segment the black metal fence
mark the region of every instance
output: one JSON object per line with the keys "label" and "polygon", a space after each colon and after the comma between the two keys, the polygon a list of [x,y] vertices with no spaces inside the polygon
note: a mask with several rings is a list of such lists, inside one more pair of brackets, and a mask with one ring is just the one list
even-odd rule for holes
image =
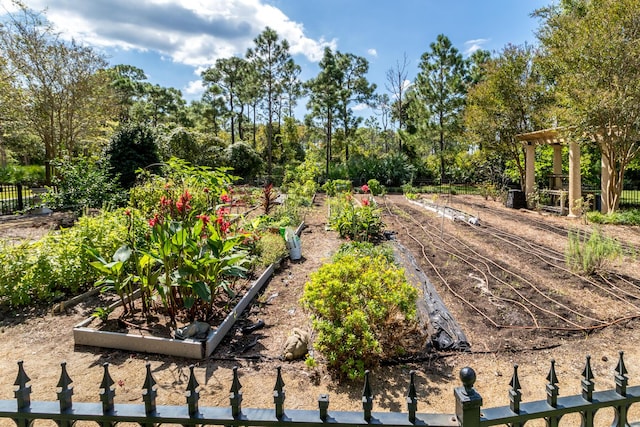
{"label": "black metal fence", "polygon": [[142,389],[142,404],[115,404],[115,382],[110,376],[107,363],[103,365],[104,371],[99,393],[99,403],[74,403],[72,381],[63,362],[60,379],[57,384],[57,402],[45,401],[31,402],[31,385],[22,363],[18,361],[18,374],[15,381],[14,400],[0,400],[0,419],[12,419],[17,426],[30,426],[36,420],[54,420],[58,426],[71,426],[78,420],[93,421],[102,426],[114,426],[119,423],[132,422],[144,426],[155,426],[169,423],[190,426],[200,425],[285,427],[290,426],[318,427],[331,424],[340,427],[354,427],[373,424],[390,427],[425,426],[443,426],[482,427],[496,425],[522,426],[530,420],[544,420],[549,427],[558,426],[563,415],[580,414],[583,426],[593,426],[596,412],[604,408],[613,408],[613,419],[604,425],[623,427],[629,425],[628,414],[629,407],[640,400],[640,386],[628,387],[628,376],[621,351],[614,376],[615,389],[595,393],[595,382],[588,355],[582,377],[580,395],[560,397],[554,360],[547,375],[546,400],[522,403],[522,393],[516,364],[513,371],[508,394],[509,406],[482,409],[483,399],[475,389],[476,373],[470,368],[463,368],[460,372],[461,387],[454,389],[456,414],[417,413],[418,399],[414,379],[414,371],[410,373],[406,397],[407,412],[373,412],[374,398],[367,371],[362,396],[362,410],[357,412],[329,411],[329,395],[319,395],[317,410],[285,410],[285,385],[278,367],[273,394],[274,407],[270,409],[242,409],[242,387],[236,367],[234,368],[228,407],[199,407],[200,386],[191,365],[184,406],[156,405],[157,385],[151,373],[150,363],[146,367],[146,377]]}
{"label": "black metal fence", "polygon": [[41,197],[42,189],[34,189],[18,184],[4,184],[0,183],[0,215],[7,215],[21,212],[41,206],[42,202]]}

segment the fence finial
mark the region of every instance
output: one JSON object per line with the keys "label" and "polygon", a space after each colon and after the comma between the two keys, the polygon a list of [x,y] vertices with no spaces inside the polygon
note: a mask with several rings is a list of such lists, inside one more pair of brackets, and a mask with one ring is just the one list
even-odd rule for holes
{"label": "fence finial", "polygon": [[57,394],[58,399],[60,404],[60,411],[63,412],[71,408],[72,406],[72,400],[73,390],[72,381],[67,372],[66,366],[66,362],[62,362],[61,365],[62,370],[60,378],[56,386],[61,389]]}
{"label": "fence finial", "polygon": [[18,363],[19,371],[16,379],[14,383],[17,386],[14,391],[14,396],[17,400],[17,406],[19,410],[29,408],[30,406],[30,401],[31,387],[29,384],[31,380],[27,375],[24,369],[22,359]]}
{"label": "fence finial", "polygon": [[143,385],[143,390],[142,395],[145,406],[145,412],[147,415],[156,412],[156,405],[157,389],[156,382],[152,375],[151,370],[151,364],[147,362],[146,365],[146,372],[145,381]]}
{"label": "fence finial", "polygon": [[595,388],[594,377],[590,363],[591,357],[590,355],[586,355],[586,364],[584,369],[582,373],[583,379],[581,382],[582,390],[582,397],[586,400],[590,402],[592,401],[594,388]]}
{"label": "fence finial", "polygon": [[519,381],[518,372],[518,365],[514,363],[513,368],[513,374],[510,383],[511,388],[509,392],[510,404],[510,409],[515,413],[520,413],[520,405],[522,396],[521,389],[521,385]]}
{"label": "fence finial", "polygon": [[103,377],[102,381],[100,385],[101,390],[100,393],[100,399],[102,403],[103,410],[103,414],[108,413],[113,411],[114,407],[115,388],[113,387],[115,383],[109,373],[108,369],[109,365],[108,363],[104,363],[103,366],[104,370]]}
{"label": "fence finial", "polygon": [[281,366],[277,366],[277,377],[276,382],[273,393],[276,415],[276,417],[279,421],[284,415],[284,409],[285,393],[284,388],[285,384],[282,378],[281,373]]}
{"label": "fence finial", "polygon": [[232,385],[230,391],[230,403],[232,410],[232,415],[235,419],[240,415],[241,411],[242,394],[241,390],[242,386],[239,380],[238,375],[238,367],[234,365],[233,370],[233,378]]}
{"label": "fence finial", "polygon": [[193,365],[189,365],[190,372],[190,376],[187,387],[187,401],[189,413],[190,417],[194,415],[198,412],[199,390],[198,392],[199,384],[195,376],[194,370],[195,366]]}
{"label": "fence finial", "polygon": [[329,399],[329,395],[327,394],[320,394],[318,400],[320,419],[324,422],[327,420],[328,416]]}
{"label": "fence finial", "polygon": [[371,414],[373,407],[373,395],[372,393],[369,379],[370,371],[366,369],[365,374],[365,381],[363,389],[362,402],[363,402],[364,418],[366,422],[371,422]]}
{"label": "fence finial", "polygon": [[623,358],[625,352],[621,351],[619,353],[619,359],[618,364],[616,370],[615,380],[616,388],[616,393],[622,396],[626,396],[627,392],[628,377],[627,374],[628,373]]}
{"label": "fence finial", "polygon": [[557,385],[559,381],[558,380],[555,369],[555,361],[553,358],[551,361],[551,367],[549,372],[546,378],[548,382],[546,387],[547,397],[547,403],[554,408],[557,407],[557,400],[559,392],[559,388]]}
{"label": "fence finial", "polygon": [[416,419],[417,405],[418,401],[417,396],[415,385],[415,371],[411,369],[410,374],[410,380],[409,387],[406,399],[407,403],[409,417],[408,418],[411,423],[414,423]]}
{"label": "fence finial", "polygon": [[460,425],[465,426],[476,427],[480,427],[480,409],[483,403],[482,397],[475,391],[474,386],[476,379],[476,373],[471,367],[465,367],[460,370],[459,377],[464,387],[458,387],[454,389],[454,395],[456,399],[456,416]]}

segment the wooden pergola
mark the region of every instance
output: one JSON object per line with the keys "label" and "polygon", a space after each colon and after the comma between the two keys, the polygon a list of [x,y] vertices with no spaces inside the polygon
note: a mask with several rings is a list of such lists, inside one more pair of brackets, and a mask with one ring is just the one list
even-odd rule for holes
{"label": "wooden pergola", "polygon": [[[582,198],[580,165],[580,144],[574,140],[567,141],[560,128],[553,128],[533,132],[516,135],[516,139],[525,145],[525,187],[524,189],[528,202],[534,190],[535,180],[535,150],[536,146],[544,144],[553,146],[553,161],[554,187],[561,187],[560,177],[562,173],[562,146],[568,145],[569,149],[569,175],[568,198],[569,217],[581,216],[580,205],[574,202]],[[609,181],[608,169],[603,167],[601,177],[601,189],[606,189]],[[601,209],[602,212],[607,212],[608,208],[602,202]]]}

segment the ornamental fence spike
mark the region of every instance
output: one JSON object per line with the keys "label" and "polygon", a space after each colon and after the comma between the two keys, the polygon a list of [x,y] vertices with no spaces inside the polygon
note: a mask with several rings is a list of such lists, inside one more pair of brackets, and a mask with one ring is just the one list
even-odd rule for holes
{"label": "ornamental fence spike", "polygon": [[417,404],[418,402],[415,384],[415,371],[411,369],[410,374],[410,381],[406,399],[407,403],[408,411],[408,418],[411,423],[414,423],[416,420]]}
{"label": "ornamental fence spike", "polygon": [[518,370],[518,365],[514,363],[513,368],[513,374],[510,383],[509,383],[511,388],[509,391],[510,405],[510,409],[515,413],[520,413],[520,405],[522,396],[521,389],[521,385],[519,381]]}
{"label": "ornamental fence spike", "polygon": [[282,378],[281,371],[281,366],[277,366],[277,375],[276,382],[274,388],[273,393],[275,408],[275,412],[276,418],[280,420],[284,415],[284,409],[285,393],[284,388],[285,384]]}
{"label": "ornamental fence spike", "polygon": [[156,410],[157,384],[155,380],[152,375],[151,368],[151,364],[147,362],[146,365],[146,372],[145,381],[142,388],[142,396],[145,406],[145,412],[147,415],[155,412]]}
{"label": "ornamental fence spike", "polygon": [[585,367],[582,373],[583,378],[581,382],[582,390],[581,394],[584,399],[591,402],[593,398],[593,392],[595,387],[594,378],[590,362],[591,356],[587,354]]}
{"label": "ornamental fence spike", "polygon": [[627,392],[628,378],[628,373],[624,361],[624,352],[620,350],[619,355],[619,360],[617,365],[615,378],[614,378],[616,386],[616,393],[622,396],[626,396]]}
{"label": "ornamental fence spike", "polygon": [[102,381],[100,385],[101,390],[100,393],[100,400],[102,403],[103,413],[108,413],[113,411],[114,409],[115,387],[114,386],[115,383],[109,373],[108,369],[109,365],[108,363],[104,363],[103,366],[104,370],[103,377]]}
{"label": "ornamental fence spike", "polygon": [[555,361],[553,358],[551,361],[551,367],[546,379],[547,379],[548,383],[546,387],[547,397],[547,403],[554,408],[557,407],[557,400],[559,392],[558,380],[555,369]]}
{"label": "ornamental fence spike", "polygon": [[320,418],[324,423],[327,420],[328,416],[329,399],[329,395],[327,394],[320,394],[319,398],[318,399]]}
{"label": "ornamental fence spike", "polygon": [[26,373],[23,366],[23,362],[21,359],[18,363],[18,374],[14,383],[15,386],[17,386],[14,391],[14,396],[17,401],[17,406],[19,410],[28,408],[30,407],[30,403],[31,385],[29,384],[31,380]]}
{"label": "ornamental fence spike", "polygon": [[199,392],[199,384],[195,376],[194,370],[195,366],[193,365],[189,365],[190,372],[190,376],[187,387],[187,400],[189,415],[192,416],[198,413]]}
{"label": "ornamental fence spike", "polygon": [[362,395],[363,408],[364,414],[364,418],[366,422],[371,422],[371,414],[373,406],[373,397],[372,393],[369,379],[370,371],[366,369],[365,374],[365,380]]}
{"label": "ornamental fence spike", "polygon": [[67,372],[66,366],[66,362],[61,362],[61,375],[56,387],[60,388],[60,390],[57,394],[60,406],[60,411],[64,412],[71,408],[72,404],[73,386],[71,385],[73,382],[69,376]]}
{"label": "ornamental fence spike", "polygon": [[232,410],[232,415],[235,419],[240,415],[241,411],[242,394],[241,390],[242,386],[239,380],[238,373],[238,367],[234,365],[233,370],[233,378],[232,385],[230,391],[230,403]]}

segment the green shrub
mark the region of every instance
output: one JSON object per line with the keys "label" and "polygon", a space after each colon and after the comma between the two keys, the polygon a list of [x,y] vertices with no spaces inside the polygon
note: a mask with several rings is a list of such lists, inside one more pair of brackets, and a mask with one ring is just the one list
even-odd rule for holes
{"label": "green shrub", "polygon": [[366,198],[362,205],[356,206],[352,203],[352,198],[351,193],[341,197],[337,197],[330,202],[331,210],[329,220],[330,226],[339,233],[340,237],[358,241],[374,241],[380,239],[384,225],[381,219],[380,210],[373,201]]}
{"label": "green shrub", "polygon": [[144,123],[131,123],[121,127],[113,136],[105,153],[107,157],[110,168],[109,169],[112,177],[119,180],[120,185],[124,188],[129,189],[135,184],[137,170],[141,168],[157,169],[160,159],[158,153],[157,137],[155,131],[152,126]]}
{"label": "green shrub", "polygon": [[403,270],[396,267],[383,256],[363,256],[350,254],[340,256],[337,261],[322,266],[310,276],[311,280],[305,284],[302,302],[303,306],[311,312],[313,327],[317,334],[315,346],[327,358],[327,367],[341,378],[357,379],[363,377],[365,370],[375,367],[382,357],[396,355],[397,349],[393,331],[402,328],[406,328],[415,320],[417,291],[406,282]]}
{"label": "green shrub", "polygon": [[325,183],[322,187],[326,194],[330,196],[335,196],[341,193],[350,193],[352,190],[352,185],[351,181],[342,179],[336,179],[334,180],[330,180]]}
{"label": "green shrub", "polygon": [[256,243],[255,253],[258,256],[257,261],[257,265],[261,267],[266,267],[279,261],[283,258],[287,256],[288,252],[284,238],[280,234],[272,233],[264,233]]}
{"label": "green shrub", "polygon": [[43,196],[43,200],[51,209],[71,209],[78,213],[87,208],[101,208],[106,205],[121,206],[125,204],[128,195],[108,173],[104,163],[90,158],[82,158],[68,159],[56,161],[54,165],[56,172],[53,183],[58,190],[46,192]]}
{"label": "green shrub", "polygon": [[600,224],[629,225],[636,226],[640,225],[640,209],[630,209],[614,212],[606,215],[596,211],[588,212],[586,215],[589,222]]}
{"label": "green shrub", "polygon": [[590,235],[576,231],[570,231],[568,235],[568,246],[565,255],[567,265],[574,271],[580,271],[589,275],[596,273],[604,269],[608,263],[616,259],[623,253],[620,244],[614,239],[604,236],[599,229],[595,229]]}
{"label": "green shrub", "polygon": [[45,170],[44,166],[32,165],[25,166],[13,165],[0,168],[0,183],[16,184],[20,184],[33,187],[43,186],[45,182]]}
{"label": "green shrub", "polygon": [[386,244],[376,245],[370,242],[362,242],[352,241],[341,244],[333,258],[334,261],[339,261],[342,257],[352,255],[358,257],[366,256],[373,257],[383,256],[390,264],[395,264],[395,258],[392,246]]}
{"label": "green shrub", "polygon": [[379,181],[375,179],[369,179],[367,182],[370,191],[373,196],[381,196],[385,194],[385,189],[383,185],[381,185]]}
{"label": "green shrub", "polygon": [[100,249],[104,253],[112,253],[123,243],[127,235],[127,224],[123,211],[105,212],[96,217],[82,216],[74,227],[50,233],[35,243],[26,242],[16,245],[12,245],[6,242],[0,242],[0,263],[3,267],[0,271],[0,305],[21,306],[40,301],[47,302],[61,297],[75,294],[81,289],[93,284],[99,275],[90,265],[91,258],[83,248],[87,244]]}

